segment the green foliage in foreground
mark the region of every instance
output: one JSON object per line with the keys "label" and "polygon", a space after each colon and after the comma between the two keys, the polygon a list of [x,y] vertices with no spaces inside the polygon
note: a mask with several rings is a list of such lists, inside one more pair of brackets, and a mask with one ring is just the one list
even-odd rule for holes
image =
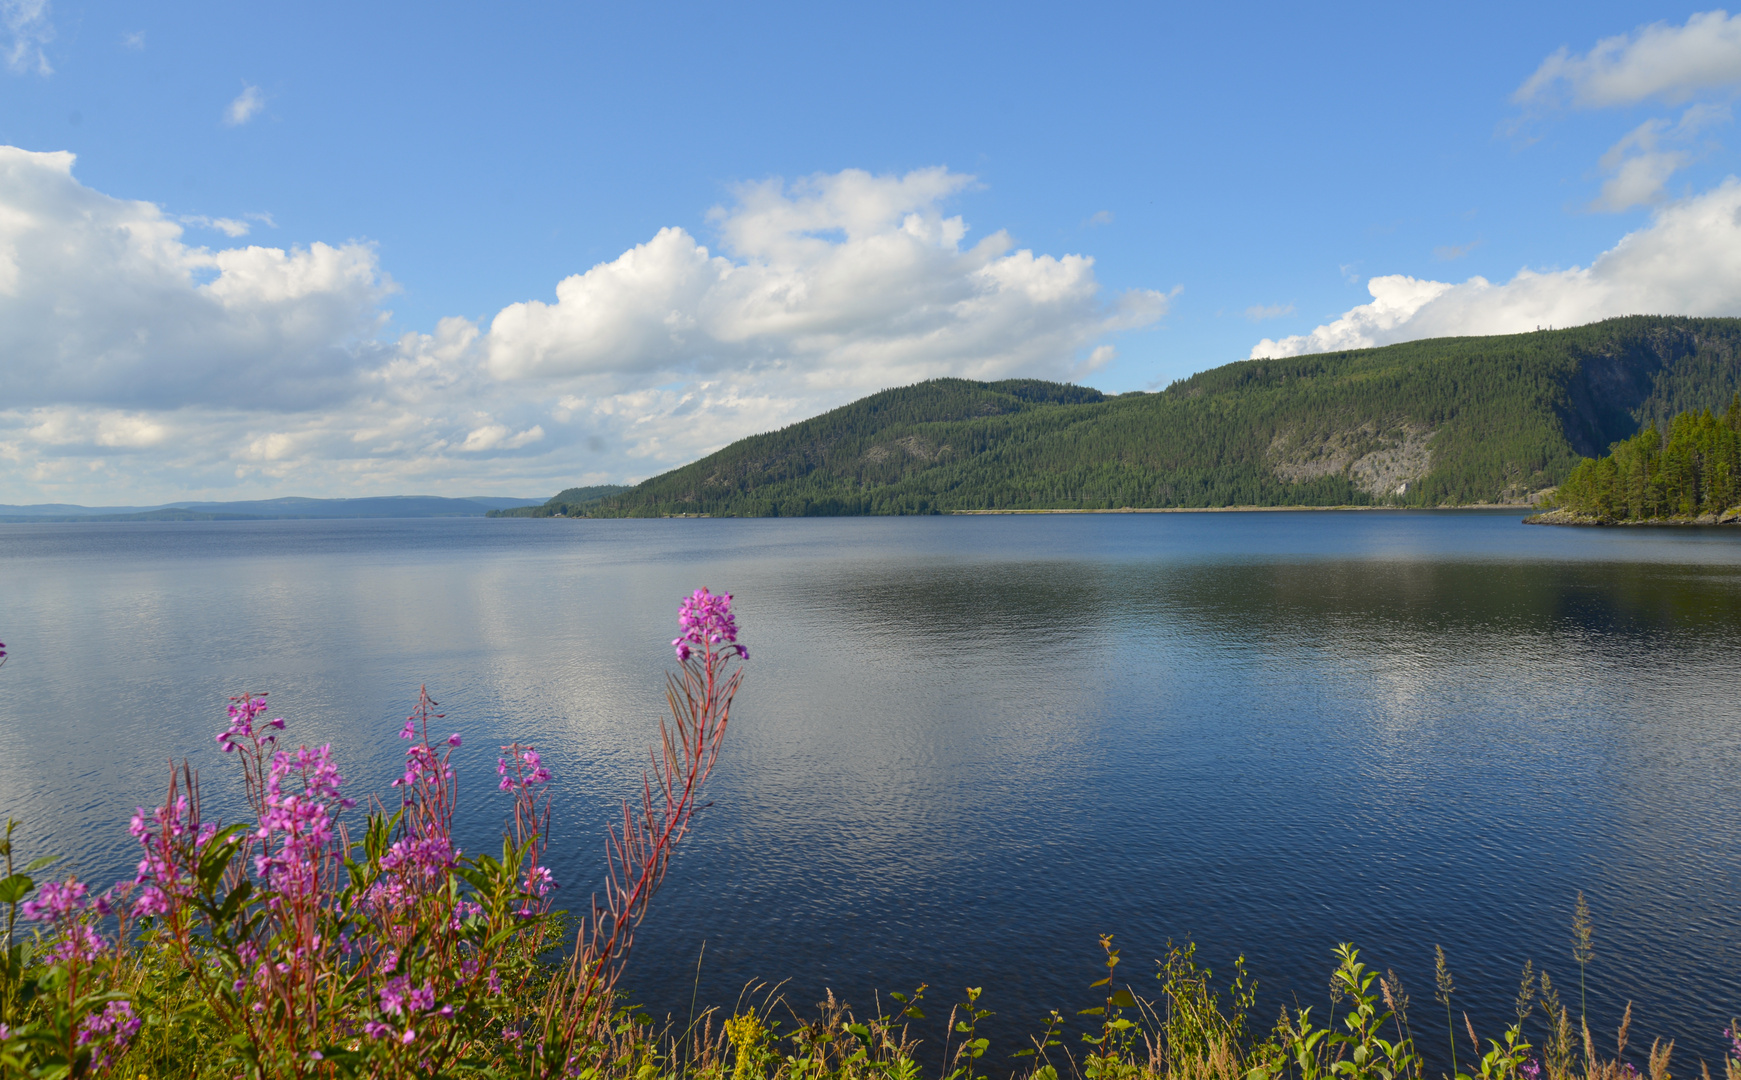
{"label": "green foliage in foreground", "polygon": [[1698,412],[1687,411],[1675,416],[1665,437],[1653,423],[1634,437],[1615,443],[1605,457],[1581,460],[1554,496],[1557,507],[1576,515],[1600,521],[1639,521],[1693,518],[1716,515],[1741,506],[1741,392],[1737,392],[1720,420],[1708,409]]}
{"label": "green foliage in foreground", "polygon": [[1246,505],[1443,505],[1517,501],[1560,483],[1584,457],[1686,408],[1719,407],[1741,387],[1741,320],[1635,316],[1569,329],[1504,336],[1438,339],[1346,352],[1229,364],[1175,383],[1163,392],[1108,396],[1082,387],[1028,380],[981,383],[947,378],[886,391],[778,431],[748,438],[629,490],[577,507],[586,516],[732,515],[771,516],[935,513],[962,510],[1093,509]]}
{"label": "green foliage in foreground", "polygon": [[581,516],[586,506],[629,490],[625,485],[606,484],[565,489],[542,505],[510,508],[490,511],[486,517],[530,517]]}

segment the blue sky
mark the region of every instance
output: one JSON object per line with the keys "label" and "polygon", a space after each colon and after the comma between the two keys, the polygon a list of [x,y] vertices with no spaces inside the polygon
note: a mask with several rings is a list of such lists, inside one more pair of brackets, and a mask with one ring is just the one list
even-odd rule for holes
{"label": "blue sky", "polygon": [[139,502],[300,494],[546,494],[573,483],[637,479],[886,386],[938,375],[1067,377],[1114,392],[1149,388],[1234,359],[1454,333],[1500,332],[1638,311],[1741,315],[1741,230],[1730,105],[1741,84],[1741,16],[1664,4],[1272,6],[774,5],[154,5],[0,0],[0,307],[0,502]]}

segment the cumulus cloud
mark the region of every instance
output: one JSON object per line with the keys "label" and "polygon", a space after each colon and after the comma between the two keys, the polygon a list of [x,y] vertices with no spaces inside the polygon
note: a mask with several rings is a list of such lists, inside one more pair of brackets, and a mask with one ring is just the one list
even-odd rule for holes
{"label": "cumulus cloud", "polygon": [[0,0],[0,29],[4,30],[5,40],[0,44],[9,70],[15,74],[36,73],[46,77],[54,72],[43,47],[55,37],[55,31],[49,17],[48,0]]}
{"label": "cumulus cloud", "polygon": [[1548,57],[1512,96],[1520,104],[1562,100],[1586,108],[1636,104],[1653,98],[1675,104],[1707,91],[1741,86],[1741,18],[1719,10],[1695,14],[1679,27],[1660,21],[1628,34],[1603,39],[1586,53],[1575,55],[1563,48]]}
{"label": "cumulus cloud", "polygon": [[151,204],[114,199],[75,181],[72,156],[0,148],[0,501],[138,502],[146,498],[444,491],[546,495],[568,485],[640,478],[683,463],[741,436],[782,426],[880,388],[939,375],[1073,377],[1099,368],[1116,355],[1109,336],[1159,320],[1172,294],[1144,291],[1104,298],[1088,256],[1035,254],[998,232],[970,242],[966,222],[941,208],[973,182],[936,168],[892,177],[857,172],[745,186],[709,217],[717,251],[673,226],[617,257],[556,283],[555,297],[512,304],[482,324],[456,316],[385,341],[383,304],[394,287],[367,244],[200,247],[183,230],[206,227],[220,241],[265,215],[176,218]]}
{"label": "cumulus cloud", "polygon": [[887,385],[945,373],[985,379],[1018,372],[1064,378],[1084,371],[1082,355],[1099,335],[1153,323],[1165,313],[1169,299],[1159,292],[1134,291],[1105,306],[1088,257],[1035,255],[999,231],[967,245],[965,222],[940,210],[943,200],[967,187],[972,178],[931,168],[893,178],[852,170],[786,185],[772,181],[740,187],[737,205],[710,214],[724,242],[716,255],[681,228],[667,228],[616,259],[559,282],[554,304],[536,300],[509,305],[492,320],[485,343],[490,371],[503,379],[554,379],[653,372],[777,371],[809,385]]}
{"label": "cumulus cloud", "polygon": [[245,85],[244,89],[226,108],[223,119],[226,126],[239,126],[247,123],[264,107],[265,101],[264,95],[258,87],[253,85]]}
{"label": "cumulus cloud", "polygon": [[392,288],[369,246],[358,244],[285,249],[254,246],[215,250],[183,243],[181,225],[150,203],[116,199],[86,188],[73,178],[74,155],[0,147],[0,359],[0,400],[13,407],[71,403],[172,408],[193,404],[304,408],[349,396],[362,358],[381,324],[380,302]]}
{"label": "cumulus cloud", "polygon": [[1643,313],[1706,316],[1741,316],[1741,180],[1731,177],[1710,191],[1657,209],[1648,225],[1627,235],[1587,266],[1558,270],[1520,270],[1509,282],[1493,283],[1480,276],[1455,284],[1395,275],[1371,278],[1368,287],[1373,300],[1306,334],[1261,341],[1251,352],[1252,359],[1359,348],[1437,336],[1518,333],[1541,327],[1579,325],[1618,315]]}

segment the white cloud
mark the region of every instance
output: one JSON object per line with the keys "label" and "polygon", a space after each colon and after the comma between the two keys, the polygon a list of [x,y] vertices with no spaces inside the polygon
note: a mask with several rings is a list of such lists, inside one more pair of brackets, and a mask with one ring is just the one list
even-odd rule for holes
{"label": "white cloud", "polygon": [[254,246],[214,251],[182,242],[182,227],[150,203],[118,200],[83,187],[72,177],[73,155],[0,147],[0,400],[13,407],[81,402],[119,407],[243,404],[300,408],[350,395],[382,318],[379,304],[391,288],[370,247],[358,244],[285,249]]}
{"label": "white cloud", "polygon": [[1634,104],[1651,99],[1679,103],[1704,92],[1741,86],[1741,15],[1731,17],[1723,10],[1693,14],[1682,27],[1658,21],[1629,34],[1602,39],[1587,53],[1573,56],[1565,47],[1548,57],[1512,96],[1520,104],[1567,98],[1578,107],[1602,107]]}
{"label": "white cloud", "polygon": [[1001,232],[969,244],[965,222],[939,208],[972,181],[940,169],[884,178],[855,171],[798,182],[750,184],[710,220],[724,241],[715,253],[677,227],[558,285],[554,301],[511,304],[483,325],[458,316],[384,342],[382,303],[393,287],[366,244],[209,248],[188,243],[184,228],[244,226],[266,215],[176,220],[152,204],[114,199],[77,183],[71,156],[0,148],[0,502],[136,503],[182,497],[240,498],[272,494],[496,493],[546,495],[571,485],[647,477],[751,433],[774,429],[883,387],[945,374],[1079,376],[1113,360],[1112,333],[1154,323],[1173,295],[1139,291],[1105,301],[1088,257],[1020,251]]}
{"label": "white cloud", "polygon": [[516,449],[544,439],[543,427],[536,425],[515,435],[510,428],[501,424],[489,424],[469,432],[460,447],[462,451],[474,452],[495,449]]}
{"label": "white cloud", "polygon": [[0,27],[5,35],[3,49],[8,69],[16,74],[33,72],[45,76],[51,75],[53,70],[42,47],[55,37],[54,27],[50,21],[48,0],[0,0]]}
{"label": "white cloud", "polygon": [[1731,177],[1710,191],[1657,209],[1648,225],[1627,235],[1587,267],[1545,271],[1522,269],[1508,282],[1497,284],[1477,276],[1457,285],[1396,275],[1372,278],[1368,288],[1374,300],[1305,335],[1262,341],[1251,351],[1252,359],[1365,347],[1437,336],[1519,333],[1540,327],[1578,325],[1614,316],[1640,313],[1703,316],[1741,316],[1741,180]]}
{"label": "white cloud", "polygon": [[200,215],[188,215],[176,219],[182,224],[211,229],[219,231],[232,238],[238,238],[248,234],[252,228],[247,221],[230,218],[212,218]]}
{"label": "white cloud", "polygon": [[144,29],[124,34],[122,40],[123,47],[135,51],[142,51],[146,45],[146,33]]}
{"label": "white cloud", "polygon": [[224,123],[228,126],[239,126],[245,124],[261,111],[265,103],[264,95],[258,87],[250,84],[245,84],[244,90],[229,104],[224,113]]}
{"label": "white cloud", "polygon": [[1292,302],[1284,305],[1253,305],[1244,310],[1244,316],[1248,321],[1256,322],[1279,318],[1293,314],[1297,308]]}
{"label": "white cloud", "polygon": [[490,371],[506,379],[558,379],[611,374],[780,370],[787,378],[817,386],[884,386],[940,374],[987,378],[1017,372],[1066,378],[1082,369],[1081,354],[1107,332],[1152,324],[1166,312],[1168,297],[1138,290],[1105,307],[1088,257],[1035,255],[999,231],[967,246],[965,222],[941,211],[941,201],[971,184],[969,177],[929,168],[893,178],[850,170],[785,186],[774,181],[740,187],[737,206],[712,213],[726,254],[714,254],[680,228],[664,228],[648,242],[557,284],[555,304],[534,300],[508,306],[491,321],[485,345]]}
{"label": "white cloud", "polygon": [[1731,119],[1728,106],[1703,103],[1688,108],[1676,124],[1659,117],[1647,120],[1617,141],[1600,159],[1600,168],[1610,175],[1590,209],[1617,212],[1637,206],[1659,203],[1666,198],[1666,185],[1673,173],[1693,161],[1693,155],[1686,148],[1702,129]]}

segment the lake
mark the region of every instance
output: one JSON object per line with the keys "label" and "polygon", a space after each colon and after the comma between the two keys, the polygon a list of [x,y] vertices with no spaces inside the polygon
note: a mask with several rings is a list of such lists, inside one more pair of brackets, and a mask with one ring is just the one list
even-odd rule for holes
{"label": "lake", "polygon": [[706,808],[643,929],[626,983],[651,1012],[684,1018],[692,1000],[730,1006],[749,980],[779,981],[801,1009],[831,989],[862,1010],[882,991],[925,983],[933,1020],[968,986],[983,986],[1002,1054],[1055,1007],[1068,1014],[1095,1004],[1099,933],[1114,934],[1139,995],[1168,941],[1193,941],[1220,976],[1241,953],[1261,983],[1260,1027],[1282,1002],[1324,1006],[1333,945],[1346,940],[1405,979],[1424,1048],[1444,1053],[1432,995],[1433,944],[1445,946],[1464,1008],[1489,1035],[1509,1020],[1523,960],[1550,971],[1576,1012],[1578,972],[1570,957],[1570,909],[1580,888],[1594,911],[1596,958],[1588,971],[1591,1028],[1610,1034],[1626,1001],[1636,1002],[1633,1043],[1676,1037],[1678,1074],[1720,1055],[1721,1031],[1741,1000],[1741,530],[1525,528],[1515,512],[1292,512],[782,520],[434,520],[0,525],[0,634],[13,656],[0,673],[0,812],[24,819],[21,847],[65,854],[88,880],[131,874],[130,811],[159,799],[167,761],[187,756],[204,771],[210,804],[235,812],[239,778],[213,744],[229,694],[265,689],[292,742],[332,743],[355,792],[384,792],[404,751],[397,730],[424,682],[461,733],[463,831],[473,851],[491,845],[506,807],[493,785],[498,744],[535,742],[558,778],[553,866],[568,903],[583,907],[599,872],[603,821],[636,783],[661,710],[679,597],[698,586],[733,592],[752,659]]}

